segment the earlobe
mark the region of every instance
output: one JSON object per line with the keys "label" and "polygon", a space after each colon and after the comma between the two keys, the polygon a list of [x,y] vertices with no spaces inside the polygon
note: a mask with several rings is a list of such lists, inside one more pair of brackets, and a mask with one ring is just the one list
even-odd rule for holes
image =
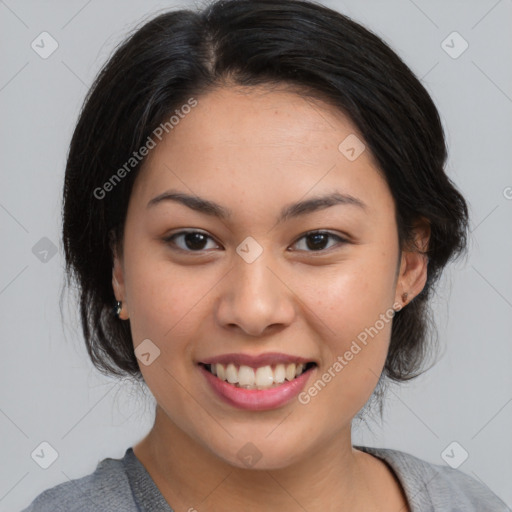
{"label": "earlobe", "polygon": [[123,271],[121,262],[115,251],[113,253],[112,283],[114,293],[117,300],[123,300],[124,296],[124,286]]}
{"label": "earlobe", "polygon": [[112,282],[115,299],[121,303],[120,308],[118,315],[119,318],[124,320],[128,319],[127,307],[126,299],[125,286],[123,265],[121,259],[117,255],[116,251],[114,249],[113,254]]}
{"label": "earlobe", "polygon": [[395,302],[400,304],[404,307],[408,303],[422,291],[426,283],[428,274],[428,257],[427,253],[430,236],[430,226],[426,219],[418,223],[415,228],[415,236],[413,246],[408,250],[403,250],[396,291]]}

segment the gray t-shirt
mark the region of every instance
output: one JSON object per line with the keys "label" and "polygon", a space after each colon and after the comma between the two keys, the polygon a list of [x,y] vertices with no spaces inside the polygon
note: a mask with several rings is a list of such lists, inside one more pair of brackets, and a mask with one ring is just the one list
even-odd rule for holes
{"label": "gray t-shirt", "polygon": [[[131,447],[126,450],[124,457],[120,459],[107,458],[99,462],[94,472],[86,476],[59,484],[41,493],[23,512],[173,512],[142,463],[137,459]],[[390,449],[353,446],[385,461],[397,476],[404,489],[411,512],[512,512],[510,508],[484,485],[475,479],[458,470],[445,466],[429,463],[405,452]]]}

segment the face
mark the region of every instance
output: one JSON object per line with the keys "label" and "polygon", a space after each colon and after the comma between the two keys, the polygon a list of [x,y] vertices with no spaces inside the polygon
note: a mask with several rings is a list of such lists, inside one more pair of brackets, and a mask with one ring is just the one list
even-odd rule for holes
{"label": "face", "polygon": [[[122,319],[129,318],[135,349],[145,354],[138,364],[170,431],[177,428],[208,453],[236,466],[247,467],[245,455],[261,457],[257,468],[282,468],[323,449],[335,439],[349,436],[351,421],[371,395],[381,373],[389,345],[393,309],[400,309],[402,292],[412,298],[424,285],[427,270],[416,254],[399,252],[393,197],[353,124],[332,107],[282,90],[223,88],[197,98],[197,104],[151,151],[133,187],[126,220],[122,254],[115,256],[113,284],[117,299],[123,301]],[[170,198],[166,193],[192,197],[189,201]]]}

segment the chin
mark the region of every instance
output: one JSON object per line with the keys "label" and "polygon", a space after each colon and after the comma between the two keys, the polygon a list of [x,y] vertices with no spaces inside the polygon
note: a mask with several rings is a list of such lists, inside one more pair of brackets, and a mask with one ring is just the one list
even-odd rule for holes
{"label": "chin", "polygon": [[[243,440],[229,439],[225,445],[221,446],[210,446],[210,450],[227,464],[234,467],[242,469],[271,470],[276,470],[288,467],[298,462],[305,456],[304,443],[299,441],[295,441],[289,438],[283,440],[276,437],[276,440],[265,439],[266,434],[251,441],[249,436],[245,436]],[[302,449],[300,451],[296,450],[298,446]]]}

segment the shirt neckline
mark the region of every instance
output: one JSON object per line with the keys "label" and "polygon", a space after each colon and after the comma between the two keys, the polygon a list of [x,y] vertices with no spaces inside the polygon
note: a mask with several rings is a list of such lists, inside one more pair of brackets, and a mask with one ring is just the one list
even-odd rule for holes
{"label": "shirt neckline", "polygon": [[156,484],[140,460],[136,456],[131,446],[126,451],[123,461],[130,484],[135,503],[139,512],[151,512],[157,510],[163,512],[174,512],[159,490]]}
{"label": "shirt neckline", "polygon": [[410,512],[430,511],[434,510],[434,505],[428,492],[427,484],[439,473],[434,470],[430,479],[426,482],[420,478],[420,470],[414,459],[411,459],[412,456],[401,451],[388,448],[381,448],[353,445],[354,448],[370,454],[380,459],[385,462],[394,474],[400,483],[404,492]]}
{"label": "shirt neckline", "polygon": [[[135,501],[139,512],[150,512],[154,510],[165,512],[174,512],[161,493],[155,482],[142,463],[136,456],[131,446],[126,451],[123,460]],[[390,449],[353,445],[353,448],[370,454],[385,462],[396,477],[402,487],[410,511],[415,512],[419,510],[413,501],[414,497],[420,492],[414,479],[415,471],[407,459],[400,451]],[[432,502],[427,495],[428,502],[423,504],[432,506]]]}

